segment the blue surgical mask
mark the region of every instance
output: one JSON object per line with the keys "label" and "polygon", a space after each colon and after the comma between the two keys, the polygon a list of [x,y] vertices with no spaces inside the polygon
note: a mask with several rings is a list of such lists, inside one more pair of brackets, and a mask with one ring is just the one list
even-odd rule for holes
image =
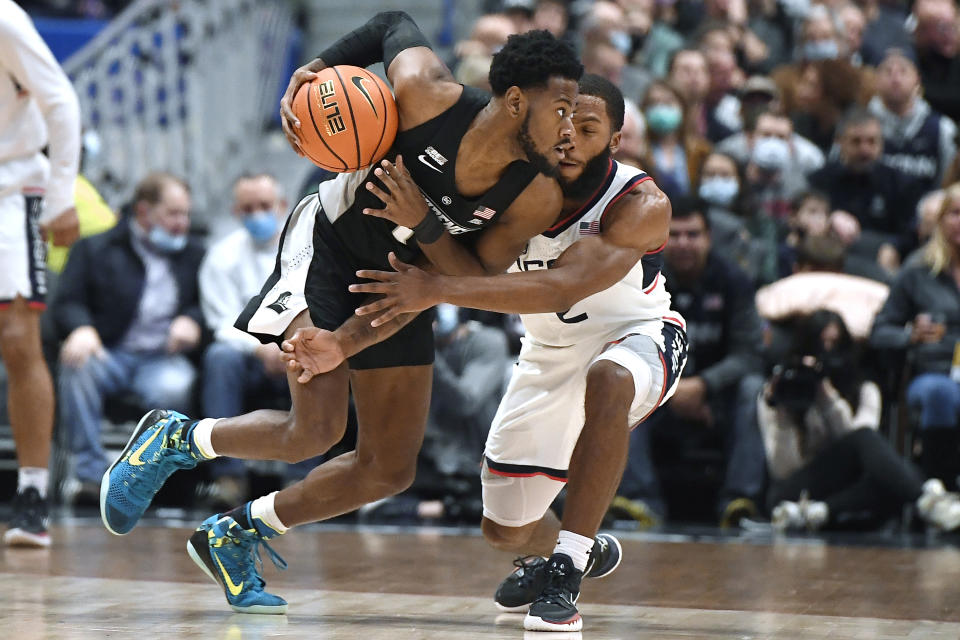
{"label": "blue surgical mask", "polygon": [[751,157],[752,162],[762,169],[769,171],[780,171],[785,169],[789,165],[791,154],[789,144],[785,141],[779,138],[773,137],[762,137],[757,139],[754,145]]}
{"label": "blue surgical mask", "polygon": [[647,123],[651,130],[661,134],[670,133],[674,131],[680,126],[682,119],[682,111],[677,105],[657,104],[647,108],[645,113]]}
{"label": "blue surgical mask", "polygon": [[626,56],[630,55],[632,51],[632,40],[629,33],[625,31],[616,30],[609,33],[609,38],[610,44],[620,51]]}
{"label": "blue surgical mask", "polygon": [[804,59],[810,61],[831,60],[839,58],[839,48],[836,40],[815,40],[804,43],[802,47],[802,54]]}
{"label": "blue surgical mask", "polygon": [[179,235],[171,233],[164,228],[158,225],[154,225],[147,234],[147,239],[150,245],[158,251],[165,253],[176,253],[184,249],[187,243],[188,238],[186,234]]}
{"label": "blue surgical mask", "polygon": [[264,243],[273,238],[277,231],[278,225],[278,221],[274,212],[270,210],[264,210],[251,213],[243,218],[243,224],[256,243]]}
{"label": "blue surgical mask", "polygon": [[698,191],[698,195],[709,203],[721,207],[728,207],[737,195],[739,190],[739,185],[736,178],[718,176],[704,179],[701,184]]}

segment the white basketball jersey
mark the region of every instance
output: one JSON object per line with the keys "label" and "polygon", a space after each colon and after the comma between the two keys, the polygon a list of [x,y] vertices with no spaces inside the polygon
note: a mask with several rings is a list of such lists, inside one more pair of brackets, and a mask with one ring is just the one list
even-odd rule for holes
{"label": "white basketball jersey", "polygon": [[[661,272],[663,260],[661,249],[645,254],[625,277],[610,287],[585,298],[563,313],[542,313],[520,315],[528,337],[548,346],[569,346],[579,342],[605,336],[615,339],[617,329],[642,325],[648,321],[667,320],[685,328],[684,320],[670,308],[670,296],[664,286],[664,277]],[[614,203],[640,183],[651,178],[640,169],[611,161],[604,183],[584,206],[537,237],[530,240],[525,251],[510,268],[510,272],[549,268],[564,251],[582,237],[599,234],[603,228],[604,214]],[[651,325],[650,330],[659,334],[659,329]]]}

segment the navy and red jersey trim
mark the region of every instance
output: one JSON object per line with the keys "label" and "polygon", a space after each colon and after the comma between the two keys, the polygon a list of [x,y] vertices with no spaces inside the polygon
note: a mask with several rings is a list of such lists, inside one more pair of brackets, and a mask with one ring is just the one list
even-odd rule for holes
{"label": "navy and red jersey trim", "polygon": [[609,162],[606,175],[602,183],[593,194],[587,202],[567,217],[542,233],[546,237],[554,238],[567,229],[588,211],[596,205],[611,186],[616,174],[614,161],[611,159]]}
{"label": "navy and red jersey trim", "polygon": [[617,193],[605,207],[599,219],[600,221],[600,229],[603,230],[603,222],[605,217],[615,203],[634,188],[641,183],[653,178],[644,172],[641,172],[629,180]]}
{"label": "navy and red jersey trim", "polygon": [[541,466],[512,464],[497,462],[485,456],[485,460],[489,471],[496,475],[511,477],[529,477],[541,475],[557,481],[563,482],[567,482],[567,470],[555,469]]}

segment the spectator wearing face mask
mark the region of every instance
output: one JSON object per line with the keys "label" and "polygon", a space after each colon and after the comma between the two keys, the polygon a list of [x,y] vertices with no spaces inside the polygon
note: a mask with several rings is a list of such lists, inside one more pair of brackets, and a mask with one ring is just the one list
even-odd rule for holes
{"label": "spectator wearing face mask", "polygon": [[[776,102],[771,100],[768,104],[749,109],[745,112],[744,131],[730,136],[717,145],[717,149],[734,157],[740,165],[746,165],[750,160],[755,143],[760,139],[767,137],[781,137],[789,130],[788,142],[791,168],[806,176],[821,168],[825,162],[824,153],[813,143],[794,131],[791,121],[775,108]],[[764,91],[775,91],[775,85],[766,77],[753,77],[748,80],[745,86],[753,92]],[[751,102],[741,103],[749,107]]]}
{"label": "spectator wearing face mask", "polygon": [[716,246],[725,247],[727,257],[745,272],[754,284],[771,281],[776,275],[775,271],[776,225],[771,219],[755,215],[745,206],[749,196],[742,187],[744,180],[741,171],[734,157],[715,151],[707,156],[701,171],[701,179],[696,194],[708,205],[707,210],[712,239]]}
{"label": "spectator wearing face mask", "polygon": [[811,185],[827,194],[830,199],[831,210],[845,212],[856,218],[862,231],[851,241],[851,251],[875,260],[890,272],[899,266],[901,257],[914,246],[913,217],[920,194],[917,183],[907,175],[881,163],[883,148],[882,128],[878,118],[863,109],[856,109],[849,114],[838,128],[837,142],[840,150],[838,159],[832,160],[810,177]]}
{"label": "spectator wearing face mask", "polygon": [[[248,300],[257,294],[273,270],[280,233],[288,208],[277,180],[267,173],[241,176],[234,184],[232,212],[242,226],[212,245],[202,263],[199,273],[200,301],[205,321],[214,338],[203,354],[204,370],[209,373],[202,379],[201,398],[203,415],[220,416],[240,415],[244,410],[285,407],[289,400],[284,363],[278,346],[274,343],[264,344],[233,326]],[[204,496],[218,504],[234,504],[247,499],[246,467],[241,459],[223,458],[211,463],[212,485]]]}
{"label": "spectator wearing face mask", "polygon": [[869,102],[868,109],[880,120],[883,130],[884,151],[882,158],[883,163],[916,179],[923,191],[929,191],[940,185],[948,167],[956,155],[957,126],[951,119],[933,109],[921,95],[922,88],[914,54],[911,50],[893,48],[887,51],[877,70],[877,95]]}
{"label": "spectator wearing face mask", "polygon": [[650,86],[641,104],[647,125],[650,144],[649,155],[644,165],[651,174],[655,175],[659,186],[670,197],[689,194],[698,182],[700,166],[712,147],[705,139],[690,130],[686,120],[685,102],[678,91],[671,84],[661,81],[655,81]]}
{"label": "spectator wearing face mask", "polygon": [[196,369],[186,356],[200,344],[202,318],[198,299],[197,274],[204,250],[199,242],[188,237],[191,203],[187,183],[168,173],[151,173],[135,189],[131,215],[106,232],[82,239],[74,245],[61,278],[51,310],[58,330],[65,338],[60,352],[59,401],[69,432],[75,477],[84,492],[89,486],[98,487],[108,463],[100,438],[103,400],[110,395],[132,391],[149,407],[164,406],[188,412]]}
{"label": "spectator wearing face mask", "polygon": [[789,118],[773,112],[764,112],[758,116],[754,133],[750,137],[750,150],[745,172],[746,181],[750,198],[748,208],[754,215],[770,219],[780,227],[784,226],[791,209],[791,201],[807,188],[807,182],[802,171],[798,168],[792,145],[792,128]]}

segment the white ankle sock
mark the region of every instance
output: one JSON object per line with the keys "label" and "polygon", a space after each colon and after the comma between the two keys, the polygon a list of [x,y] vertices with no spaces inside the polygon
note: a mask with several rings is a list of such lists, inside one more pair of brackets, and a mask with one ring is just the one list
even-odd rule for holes
{"label": "white ankle sock", "polygon": [[558,541],[553,553],[563,553],[569,556],[572,560],[576,568],[582,572],[585,570],[589,556],[594,544],[594,539],[585,537],[569,531],[561,530],[559,533]]}
{"label": "white ankle sock", "polygon": [[42,498],[46,498],[47,494],[48,478],[48,469],[37,467],[20,467],[18,470],[18,491],[22,491],[28,488],[36,488]]}
{"label": "white ankle sock", "polygon": [[265,496],[255,499],[250,506],[250,514],[251,520],[259,519],[265,524],[276,531],[281,534],[285,533],[288,529],[281,521],[277,515],[274,508],[276,491]]}
{"label": "white ankle sock", "polygon": [[207,459],[212,459],[218,456],[214,449],[211,441],[212,437],[212,430],[219,419],[207,418],[199,421],[195,427],[192,434],[194,443],[197,449],[202,456]]}

